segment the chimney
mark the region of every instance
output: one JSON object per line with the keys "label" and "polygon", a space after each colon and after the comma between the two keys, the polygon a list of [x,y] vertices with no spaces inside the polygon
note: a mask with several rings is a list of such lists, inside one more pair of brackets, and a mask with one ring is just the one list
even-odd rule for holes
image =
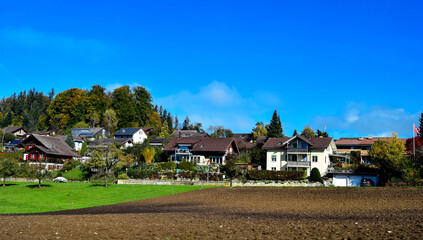
{"label": "chimney", "polygon": [[178,134],[178,139],[181,139],[181,135],[182,135],[180,130]]}

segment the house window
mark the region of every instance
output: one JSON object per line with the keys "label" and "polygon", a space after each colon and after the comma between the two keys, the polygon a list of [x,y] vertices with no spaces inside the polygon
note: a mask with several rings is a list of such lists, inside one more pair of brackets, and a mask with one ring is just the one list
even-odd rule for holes
{"label": "house window", "polygon": [[297,161],[297,155],[290,155],[290,161]]}
{"label": "house window", "polygon": [[276,162],[276,155],[274,153],[272,156],[272,162]]}
{"label": "house window", "polygon": [[312,156],[312,162],[318,162],[318,156]]}
{"label": "house window", "polygon": [[271,169],[272,171],[276,171],[276,167],[272,167]]}

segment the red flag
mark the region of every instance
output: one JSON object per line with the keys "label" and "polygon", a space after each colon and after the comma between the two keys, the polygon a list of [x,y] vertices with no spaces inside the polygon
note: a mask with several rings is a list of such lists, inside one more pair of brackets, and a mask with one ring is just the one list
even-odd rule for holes
{"label": "red flag", "polygon": [[414,132],[417,134],[419,134],[419,130],[415,125],[413,122]]}

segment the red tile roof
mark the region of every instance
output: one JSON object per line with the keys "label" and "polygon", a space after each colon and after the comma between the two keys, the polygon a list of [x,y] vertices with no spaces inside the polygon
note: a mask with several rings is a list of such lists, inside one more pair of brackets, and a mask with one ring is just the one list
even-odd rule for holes
{"label": "red tile roof", "polygon": [[[385,140],[392,138],[390,137],[370,137],[372,138],[366,137],[362,137],[358,138],[341,138],[335,141],[335,143],[337,146],[346,145],[365,146],[370,146],[375,143],[378,139]],[[400,138],[399,140],[401,140],[405,143],[407,139]]]}

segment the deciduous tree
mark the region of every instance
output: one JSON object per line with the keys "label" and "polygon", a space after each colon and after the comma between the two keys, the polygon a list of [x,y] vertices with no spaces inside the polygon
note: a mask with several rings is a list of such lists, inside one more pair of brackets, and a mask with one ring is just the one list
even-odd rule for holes
{"label": "deciduous tree", "polygon": [[255,128],[252,129],[253,137],[254,142],[259,136],[263,136],[267,137],[267,131],[266,127],[263,122],[257,122]]}
{"label": "deciduous tree", "polygon": [[98,147],[92,151],[92,157],[89,163],[90,167],[97,169],[97,174],[99,177],[104,176],[105,183],[105,187],[109,187],[108,186],[107,178],[113,176],[115,171],[120,168],[120,161],[119,157],[124,153],[115,145],[111,145],[110,147]]}
{"label": "deciduous tree", "polygon": [[403,178],[402,171],[404,166],[405,160],[405,146],[403,141],[399,140],[396,133],[393,133],[392,137],[388,139],[383,140],[379,139],[372,145],[369,151],[370,157],[375,164],[379,166],[383,175],[385,181],[392,177]]}
{"label": "deciduous tree", "polygon": [[3,178],[3,186],[6,186],[6,178],[14,175],[17,171],[19,166],[18,163],[18,159],[20,155],[6,153],[0,155],[0,176],[4,177]]}
{"label": "deciduous tree", "polygon": [[303,136],[306,138],[310,139],[311,138],[316,137],[316,134],[313,129],[312,130],[310,126],[306,126],[306,128],[305,126],[301,134]]}
{"label": "deciduous tree", "polygon": [[151,164],[152,161],[155,155],[155,149],[152,147],[146,147],[142,152],[143,158],[144,156],[145,161],[147,164]]}
{"label": "deciduous tree", "polygon": [[108,130],[111,135],[113,135],[115,131],[118,124],[118,120],[116,114],[116,112],[112,109],[107,109],[104,115],[104,119],[103,126]]}

